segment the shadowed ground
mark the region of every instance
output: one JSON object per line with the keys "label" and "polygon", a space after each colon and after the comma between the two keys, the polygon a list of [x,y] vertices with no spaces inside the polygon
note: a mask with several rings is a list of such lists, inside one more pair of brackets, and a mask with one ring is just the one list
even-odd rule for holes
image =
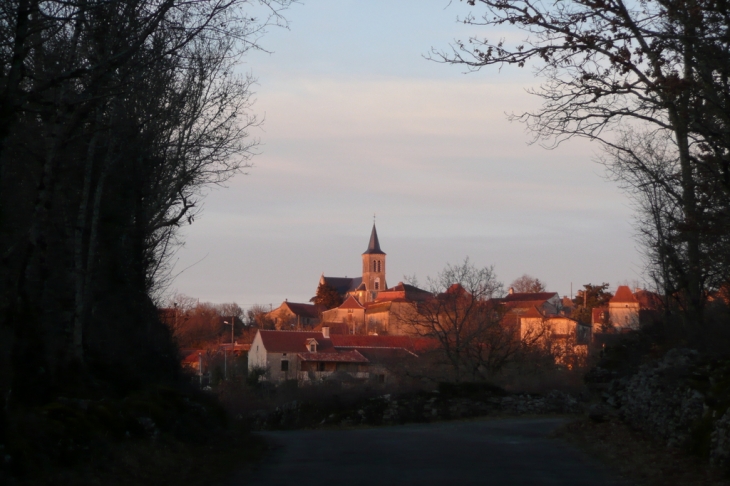
{"label": "shadowed ground", "polygon": [[305,486],[312,485],[364,485],[373,486],[396,485],[574,485],[607,486],[627,485],[603,467],[566,443],[548,437],[551,432],[568,420],[559,418],[519,418],[482,420],[350,430],[328,430],[271,432],[261,433],[278,448],[257,471],[230,482],[231,486],[240,484]]}

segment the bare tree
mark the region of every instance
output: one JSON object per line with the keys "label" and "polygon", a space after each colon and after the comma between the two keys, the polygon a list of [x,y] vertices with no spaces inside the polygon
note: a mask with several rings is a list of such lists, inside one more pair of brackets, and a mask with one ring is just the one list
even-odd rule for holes
{"label": "bare tree", "polygon": [[[678,285],[689,322],[701,323],[706,285],[707,249],[702,242],[705,235],[719,233],[723,254],[728,255],[728,226],[727,215],[730,198],[730,169],[726,162],[730,147],[730,82],[730,40],[727,36],[728,17],[725,4],[708,1],[687,2],[680,0],[626,3],[622,0],[587,2],[581,0],[553,3],[537,3],[526,0],[468,0],[468,5],[484,7],[481,13],[467,15],[462,21],[480,29],[516,25],[526,37],[493,41],[479,37],[456,43],[451,52],[434,51],[434,59],[460,64],[476,70],[486,66],[510,64],[522,67],[534,63],[536,71],[545,80],[540,89],[532,91],[545,101],[541,109],[511,117],[525,122],[538,139],[555,145],[576,135],[594,140],[623,157],[635,159],[635,168],[676,207],[676,223],[670,228],[677,238],[679,258],[663,260],[664,264],[674,266],[671,272],[682,275]],[[625,131],[645,131],[664,140],[671,140],[673,169],[656,172],[636,156],[635,146],[614,133],[617,126]],[[704,211],[711,206],[715,208],[708,215]]]}
{"label": "bare tree", "polygon": [[514,280],[510,285],[510,286],[515,292],[528,293],[544,292],[546,289],[545,284],[537,278],[531,276],[527,274],[523,274],[522,276]]}
{"label": "bare tree", "polygon": [[433,279],[428,279],[428,287],[433,296],[408,311],[400,312],[397,317],[404,328],[414,335],[433,339],[439,343],[438,353],[450,369],[453,379],[457,380],[481,378],[500,369],[519,348],[519,337],[515,338],[515,329],[502,325],[501,319],[503,314],[495,299],[503,294],[502,284],[498,282],[491,267],[477,268],[468,258],[460,265],[449,265]]}

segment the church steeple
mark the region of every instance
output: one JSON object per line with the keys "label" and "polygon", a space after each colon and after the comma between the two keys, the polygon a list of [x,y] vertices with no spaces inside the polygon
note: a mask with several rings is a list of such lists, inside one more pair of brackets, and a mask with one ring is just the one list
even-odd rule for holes
{"label": "church steeple", "polygon": [[374,300],[378,292],[387,288],[385,277],[385,266],[386,254],[381,250],[376,228],[374,223],[371,233],[370,239],[367,250],[362,254],[363,266],[363,272],[362,281],[366,289],[369,293],[369,297],[364,300],[367,301]]}
{"label": "church steeple", "polygon": [[381,250],[379,242],[376,227],[374,223],[371,233],[370,239],[367,250],[362,255],[369,254],[380,254],[385,255],[385,253]]}

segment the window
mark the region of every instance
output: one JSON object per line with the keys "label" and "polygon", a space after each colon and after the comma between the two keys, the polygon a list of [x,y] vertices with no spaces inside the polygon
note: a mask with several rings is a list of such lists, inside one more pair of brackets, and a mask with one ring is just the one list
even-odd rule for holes
{"label": "window", "polygon": [[376,260],[377,266],[377,272],[380,272],[381,270],[381,262],[379,259],[377,262]]}
{"label": "window", "polygon": [[317,371],[321,372],[325,371],[325,363],[323,362],[318,362],[317,365]]}
{"label": "window", "polygon": [[282,360],[281,363],[281,371],[288,371],[289,369],[289,361],[287,360]]}
{"label": "window", "polygon": [[379,278],[378,280],[377,278],[374,283],[374,288],[375,290],[379,290],[380,282]]}
{"label": "window", "polygon": [[377,270],[377,262],[375,261],[373,261],[373,271],[376,272]]}
{"label": "window", "polygon": [[313,343],[312,342],[309,346],[309,351],[312,352],[316,352],[316,345]]}

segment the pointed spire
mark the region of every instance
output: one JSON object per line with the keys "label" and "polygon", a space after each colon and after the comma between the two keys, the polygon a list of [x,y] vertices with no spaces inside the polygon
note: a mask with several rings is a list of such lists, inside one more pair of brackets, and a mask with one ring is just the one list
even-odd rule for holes
{"label": "pointed spire", "polygon": [[375,224],[373,226],[369,243],[367,250],[362,254],[386,254],[381,250],[378,238],[376,229]]}

